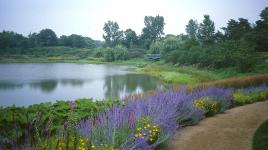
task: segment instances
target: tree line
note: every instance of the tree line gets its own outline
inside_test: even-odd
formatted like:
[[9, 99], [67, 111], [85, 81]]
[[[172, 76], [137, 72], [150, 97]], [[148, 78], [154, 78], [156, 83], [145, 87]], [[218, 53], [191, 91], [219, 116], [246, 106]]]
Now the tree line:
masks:
[[[119, 26], [117, 22], [109, 21], [105, 24], [103, 29], [105, 33], [103, 37], [105, 40], [105, 45], [109, 47], [113, 47], [117, 45], [123, 45], [128, 48], [138, 47], [140, 48], [147, 49], [146, 53], [153, 54], [161, 54], [162, 59], [166, 61], [164, 62], [180, 65], [196, 65], [202, 67], [220, 68], [231, 67], [235, 67], [241, 71], [248, 71], [253, 69], [255, 65], [264, 61], [264, 58], [260, 56], [258, 52], [268, 52], [268, 6], [261, 11], [260, 16], [261, 19], [252, 24], [245, 18], [231, 19], [227, 22], [227, 26], [221, 28], [221, 31], [216, 31], [215, 26], [209, 15], [204, 15], [204, 20], [200, 23], [196, 20], [190, 19], [185, 29], [187, 34], [173, 35], [167, 35], [163, 38], [164, 32], [164, 18], [161, 16], [146, 16], [144, 19], [144, 24], [145, 26], [142, 30], [141, 35], [137, 36], [134, 30], [128, 29], [124, 31], [120, 30]], [[112, 51], [108, 53], [112, 55]]]
[[31, 33], [26, 37], [21, 34], [16, 33], [11, 31], [4, 31], [0, 32], [0, 48], [4, 49], [9, 48], [24, 48], [24, 49], [36, 47], [59, 46], [64, 46], [80, 48], [94, 48], [98, 43], [95, 42], [95, 41], [88, 37], [80, 36], [82, 35], [73, 34], [69, 36], [63, 35], [58, 38], [54, 31], [50, 29], [44, 29], [37, 33]]
[[[140, 35], [137, 35], [135, 31], [131, 29], [121, 30], [117, 22], [115, 21], [109, 21], [104, 24], [103, 30], [104, 32], [103, 37], [105, 41], [100, 48], [94, 49], [94, 56], [99, 57], [103, 57], [105, 61], [125, 60], [131, 58], [144, 57], [145, 54], [161, 54], [161, 59], [168, 63], [172, 63], [178, 65], [196, 65], [202, 67], [222, 68], [229, 67], [235, 67], [242, 71], [247, 71], [253, 69], [255, 65], [264, 61], [264, 58], [260, 56], [258, 52], [268, 52], [268, 6], [261, 11], [260, 16], [261, 19], [252, 24], [245, 18], [231, 19], [227, 22], [227, 27], [222, 27], [220, 31], [215, 29], [214, 21], [210, 17], [209, 15], [204, 15], [202, 22], [198, 23], [198, 21], [191, 18], [185, 28], [186, 34], [174, 35], [165, 35], [164, 32], [165, 21], [163, 16], [144, 16], [144, 27]], [[80, 35], [73, 34], [69, 36], [62, 35], [59, 39], [56, 35], [55, 32], [50, 29], [44, 29], [37, 33], [28, 34], [28, 38], [14, 32], [4, 31], [0, 33], [0, 48], [29, 48], [36, 47], [59, 46], [65, 46], [77, 48], [94, 48], [102, 43], [97, 42], [88, 37], [84, 37]]]

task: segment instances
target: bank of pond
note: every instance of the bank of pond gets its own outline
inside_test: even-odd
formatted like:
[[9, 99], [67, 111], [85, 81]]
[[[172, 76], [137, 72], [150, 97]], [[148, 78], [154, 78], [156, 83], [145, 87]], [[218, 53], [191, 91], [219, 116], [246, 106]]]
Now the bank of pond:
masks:
[[208, 84], [199, 84], [198, 86], [171, 88], [172, 89], [154, 91], [154, 92], [129, 96], [121, 100], [114, 100], [108, 99], [101, 101], [96, 101], [92, 99], [78, 99], [74, 101], [58, 101], [54, 103], [46, 103], [36, 104], [26, 107], [19, 107], [13, 106], [0, 108], [0, 149], [40, 149], [44, 150], [59, 149], [73, 149], [77, 150], [94, 149], [102, 150], [107, 149], [154, 149], [169, 139], [180, 128], [189, 125], [197, 124], [203, 118], [212, 116], [218, 113], [222, 113], [226, 110], [234, 107], [268, 99], [268, 75], [264, 74], [251, 77], [220, 81]]

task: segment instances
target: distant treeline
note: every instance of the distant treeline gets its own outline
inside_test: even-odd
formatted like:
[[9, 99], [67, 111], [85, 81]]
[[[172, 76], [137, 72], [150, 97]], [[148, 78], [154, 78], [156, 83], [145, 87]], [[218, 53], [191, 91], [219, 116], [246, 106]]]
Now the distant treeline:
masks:
[[260, 12], [260, 19], [254, 24], [249, 23], [247, 19], [242, 18], [238, 18], [238, 20], [230, 19], [227, 24], [227, 27], [222, 27], [220, 32], [215, 30], [215, 26], [209, 15], [204, 15], [203, 22], [199, 23], [191, 18], [186, 26], [186, 34], [174, 35], [167, 35], [162, 38], [165, 22], [162, 16], [151, 17], [153, 16], [146, 16], [144, 19], [145, 26], [142, 30], [141, 35], [137, 36], [134, 30], [128, 29], [124, 31], [119, 30], [119, 26], [117, 22], [109, 21], [104, 25], [104, 30], [106, 34], [103, 35], [106, 46], [114, 47], [116, 45], [121, 44], [127, 47], [140, 47], [147, 49], [147, 53], [156, 54], [161, 54], [161, 59], [166, 62], [178, 65], [195, 65], [200, 67], [221, 68], [234, 67], [241, 71], [249, 71], [255, 68], [257, 64], [261, 64], [264, 63], [265, 58], [257, 52], [268, 52], [268, 6]]
[[[258, 64], [263, 63], [265, 59], [257, 52], [268, 52], [268, 6], [260, 12], [260, 19], [254, 24], [249, 23], [247, 19], [242, 18], [228, 20], [226, 27], [222, 27], [220, 31], [215, 31], [215, 26], [209, 15], [204, 15], [203, 21], [199, 23], [191, 18], [186, 26], [186, 34], [174, 35], [168, 35], [164, 36], [164, 28], [165, 24], [163, 16], [145, 16], [144, 21], [144, 28], [139, 36], [131, 29], [121, 30], [117, 22], [113, 21], [109, 21], [105, 23], [103, 28], [104, 32], [103, 37], [106, 42], [95, 41], [88, 37], [73, 34], [69, 36], [62, 35], [59, 39], [51, 29], [46, 29], [42, 30], [38, 33], [33, 33], [26, 37], [13, 32], [4, 31], [0, 33], [0, 50], [1, 54], [27, 54], [27, 48], [31, 49], [33, 56], [36, 50], [30, 48], [36, 47], [62, 46], [66, 47], [81, 48], [86, 48], [90, 49], [102, 45], [100, 48], [92, 50], [94, 57], [102, 57], [106, 61], [124, 60], [131, 58], [144, 57], [145, 54], [161, 54], [161, 59], [168, 63], [172, 63], [178, 65], [195, 65], [200, 67], [219, 68], [235, 67], [242, 71], [247, 71], [253, 69]], [[25, 51], [19, 50], [25, 47]], [[54, 52], [50, 54], [55, 55]]]
[[93, 48], [97, 46], [97, 47], [101, 45], [101, 41], [95, 41], [88, 37], [80, 36], [82, 35], [73, 34], [69, 36], [63, 35], [58, 38], [54, 31], [50, 29], [44, 29], [37, 33], [31, 33], [26, 37], [21, 34], [16, 33], [11, 31], [4, 31], [0, 32], [0, 48], [4, 49], [9, 48], [24, 48], [24, 49], [36, 47], [57, 46], [64, 46], [80, 48]]

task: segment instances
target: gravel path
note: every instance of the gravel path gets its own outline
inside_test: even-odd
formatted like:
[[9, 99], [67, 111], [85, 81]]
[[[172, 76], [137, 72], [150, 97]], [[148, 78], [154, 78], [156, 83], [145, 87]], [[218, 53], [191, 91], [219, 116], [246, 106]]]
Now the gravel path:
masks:
[[251, 150], [252, 146], [252, 139], [255, 131], [262, 122], [268, 119], [268, 101], [265, 101], [234, 108], [229, 110], [222, 114], [219, 114], [210, 118], [206, 118], [197, 125], [184, 128], [180, 130], [180, 132], [176, 133], [174, 137], [170, 140], [168, 149], [175, 150]]

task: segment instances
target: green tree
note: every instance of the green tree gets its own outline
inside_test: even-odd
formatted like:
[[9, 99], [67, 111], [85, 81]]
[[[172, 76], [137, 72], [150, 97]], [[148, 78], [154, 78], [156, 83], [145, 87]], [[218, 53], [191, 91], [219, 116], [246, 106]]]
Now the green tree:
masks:
[[89, 48], [95, 48], [96, 46], [95, 41], [89, 37], [84, 37], [86, 43], [86, 47]]
[[214, 43], [215, 33], [215, 29], [214, 22], [211, 20], [209, 15], [204, 15], [204, 19], [202, 23], [200, 23], [198, 33], [198, 38], [203, 45], [212, 44]]
[[72, 41], [70, 40], [68, 36], [64, 35], [62, 35], [62, 37], [61, 35], [59, 39], [58, 42], [59, 40], [58, 44], [62, 46], [71, 46], [72, 45]]
[[50, 29], [44, 29], [40, 31], [38, 35], [38, 40], [41, 46], [55, 46], [57, 43], [57, 37], [54, 31]]
[[118, 45], [112, 48], [108, 47], [104, 49], [104, 60], [110, 62], [118, 60], [124, 60], [128, 59], [128, 51], [125, 47], [121, 45]]
[[196, 20], [190, 19], [187, 25], [186, 26], [186, 31], [189, 37], [190, 38], [196, 40], [194, 39], [198, 39], [197, 38], [198, 24]]
[[179, 50], [181, 47], [183, 43], [183, 40], [180, 38], [174, 36], [170, 36], [166, 38], [161, 41], [161, 43], [159, 43], [159, 47], [161, 47], [161, 59], [163, 58], [166, 62], [177, 63], [177, 61], [179, 54]]
[[132, 29], [128, 29], [123, 33], [125, 34], [124, 45], [126, 45], [127, 48], [132, 48], [133, 46], [138, 44], [138, 38], [135, 31], [131, 30]]
[[267, 7], [263, 10], [262, 11], [260, 15], [261, 19], [262, 20], [258, 20], [256, 23], [255, 34], [256, 50], [259, 51], [268, 51], [268, 35], [267, 37], [268, 33], [268, 7]]
[[73, 34], [68, 37], [71, 42], [71, 46], [74, 47], [82, 48], [86, 47], [86, 42], [84, 38], [85, 37], [80, 36], [82, 35]]
[[28, 39], [29, 47], [34, 47], [39, 46], [38, 39], [39, 41], [38, 36], [38, 34], [34, 32], [35, 33], [31, 33], [28, 35]]
[[160, 54], [160, 52], [162, 48], [162, 42], [160, 41], [155, 41], [155, 42], [151, 44], [150, 49], [150, 54]]
[[105, 40], [106, 45], [110, 46], [114, 46], [118, 44], [122, 41], [123, 37], [123, 31], [118, 30], [120, 29], [118, 24], [117, 22], [109, 21], [106, 23], [105, 24], [103, 29], [105, 33], [103, 36], [103, 37]]
[[268, 22], [268, 7], [265, 7], [262, 11], [260, 15], [261, 19], [266, 22]]
[[124, 60], [128, 59], [128, 51], [125, 47], [121, 45], [118, 45], [113, 48], [114, 56], [114, 60]]
[[4, 31], [0, 33], [0, 48], [28, 48], [28, 39], [22, 35], [11, 31], [12, 32], [8, 31]]
[[158, 15], [154, 17], [152, 16], [145, 16], [144, 21], [145, 26], [142, 30], [141, 39], [143, 44], [145, 48], [149, 49], [149, 45], [150, 46], [152, 42], [156, 41], [156, 40], [161, 38], [162, 35], [164, 35], [164, 31], [163, 33], [165, 23], [164, 22], [164, 17]]
[[251, 31], [251, 27], [250, 24], [247, 19], [241, 18], [239, 18], [238, 21], [232, 19], [228, 21], [227, 26], [226, 28], [221, 28], [225, 31], [225, 35], [227, 39], [232, 40], [238, 40], [242, 38], [245, 34]]

